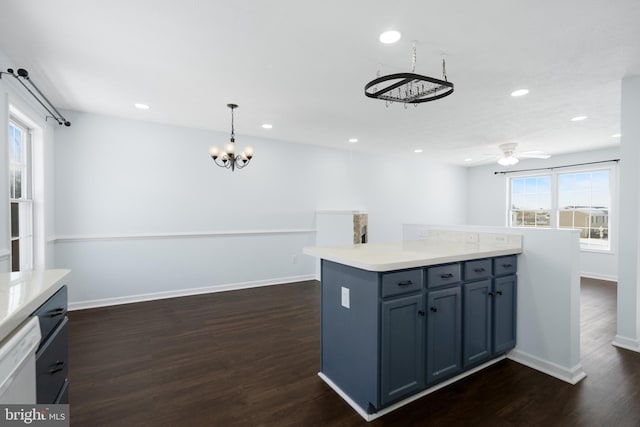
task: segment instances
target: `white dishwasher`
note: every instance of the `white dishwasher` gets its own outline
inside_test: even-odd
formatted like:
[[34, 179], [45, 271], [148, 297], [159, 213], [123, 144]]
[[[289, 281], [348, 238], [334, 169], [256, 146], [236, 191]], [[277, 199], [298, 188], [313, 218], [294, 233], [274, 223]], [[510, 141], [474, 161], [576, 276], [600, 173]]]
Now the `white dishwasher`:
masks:
[[38, 317], [31, 317], [0, 343], [0, 404], [36, 404], [36, 379], [35, 352], [41, 338], [41, 334]]

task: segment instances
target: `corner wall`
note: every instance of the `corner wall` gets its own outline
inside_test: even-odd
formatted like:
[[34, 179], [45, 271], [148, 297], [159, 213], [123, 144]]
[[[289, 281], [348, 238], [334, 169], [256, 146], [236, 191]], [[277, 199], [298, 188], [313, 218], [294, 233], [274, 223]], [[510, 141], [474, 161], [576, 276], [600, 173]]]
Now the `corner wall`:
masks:
[[640, 76], [630, 76], [622, 80], [622, 123], [621, 130], [622, 134], [621, 151], [622, 157], [620, 169], [621, 181], [620, 193], [621, 201], [620, 227], [624, 230], [620, 242], [620, 251], [622, 255], [619, 260], [619, 267], [620, 277], [617, 296], [617, 331], [613, 344], [620, 347], [640, 352], [640, 227], [639, 223], [640, 215], [640, 123], [638, 119], [640, 115]]

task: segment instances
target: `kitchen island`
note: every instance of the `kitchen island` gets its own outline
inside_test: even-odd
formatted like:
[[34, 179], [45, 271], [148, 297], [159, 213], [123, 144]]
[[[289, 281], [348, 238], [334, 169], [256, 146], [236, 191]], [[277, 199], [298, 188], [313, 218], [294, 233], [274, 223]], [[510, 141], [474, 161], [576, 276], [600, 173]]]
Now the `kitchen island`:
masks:
[[439, 232], [422, 240], [380, 244], [367, 244], [336, 247], [307, 247], [303, 253], [321, 258], [321, 363], [319, 376], [367, 420], [371, 420], [504, 358], [504, 354], [516, 345], [516, 316], [517, 254], [522, 252], [522, 236], [502, 234]]

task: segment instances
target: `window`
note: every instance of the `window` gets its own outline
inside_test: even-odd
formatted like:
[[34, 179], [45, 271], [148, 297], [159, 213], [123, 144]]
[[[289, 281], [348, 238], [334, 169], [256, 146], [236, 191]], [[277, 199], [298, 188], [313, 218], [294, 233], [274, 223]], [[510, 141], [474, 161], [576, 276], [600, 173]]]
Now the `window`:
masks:
[[610, 204], [609, 171], [596, 171], [594, 172], [559, 174], [558, 179], [558, 202], [559, 216], [558, 227], [563, 228], [571, 228], [580, 229], [581, 245], [596, 248], [609, 249], [609, 208]]
[[9, 120], [9, 171], [10, 193], [11, 249], [12, 271], [27, 270], [33, 269], [33, 207], [31, 185], [31, 142], [30, 133], [27, 127], [22, 125], [14, 119]]
[[550, 227], [551, 201], [551, 181], [550, 176], [541, 176], [537, 177], [515, 178], [511, 179], [511, 226], [538, 227]]
[[581, 171], [562, 173], [553, 173], [537, 176], [516, 177], [510, 178], [510, 221], [509, 225], [513, 227], [531, 227], [570, 228], [580, 230], [581, 247], [585, 249], [610, 250], [610, 241], [611, 169]]

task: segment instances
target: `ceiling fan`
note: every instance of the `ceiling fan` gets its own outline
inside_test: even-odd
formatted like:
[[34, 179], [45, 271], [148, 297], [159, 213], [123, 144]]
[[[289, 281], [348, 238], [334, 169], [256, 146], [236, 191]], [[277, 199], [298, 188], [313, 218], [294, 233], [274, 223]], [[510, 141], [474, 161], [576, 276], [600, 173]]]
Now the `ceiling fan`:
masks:
[[499, 165], [506, 166], [510, 166], [514, 165], [518, 163], [520, 159], [528, 158], [547, 159], [551, 157], [550, 155], [541, 151], [531, 151], [519, 153], [516, 153], [517, 143], [504, 143], [499, 145], [499, 148], [503, 151], [503, 156], [499, 157], [497, 161]]

